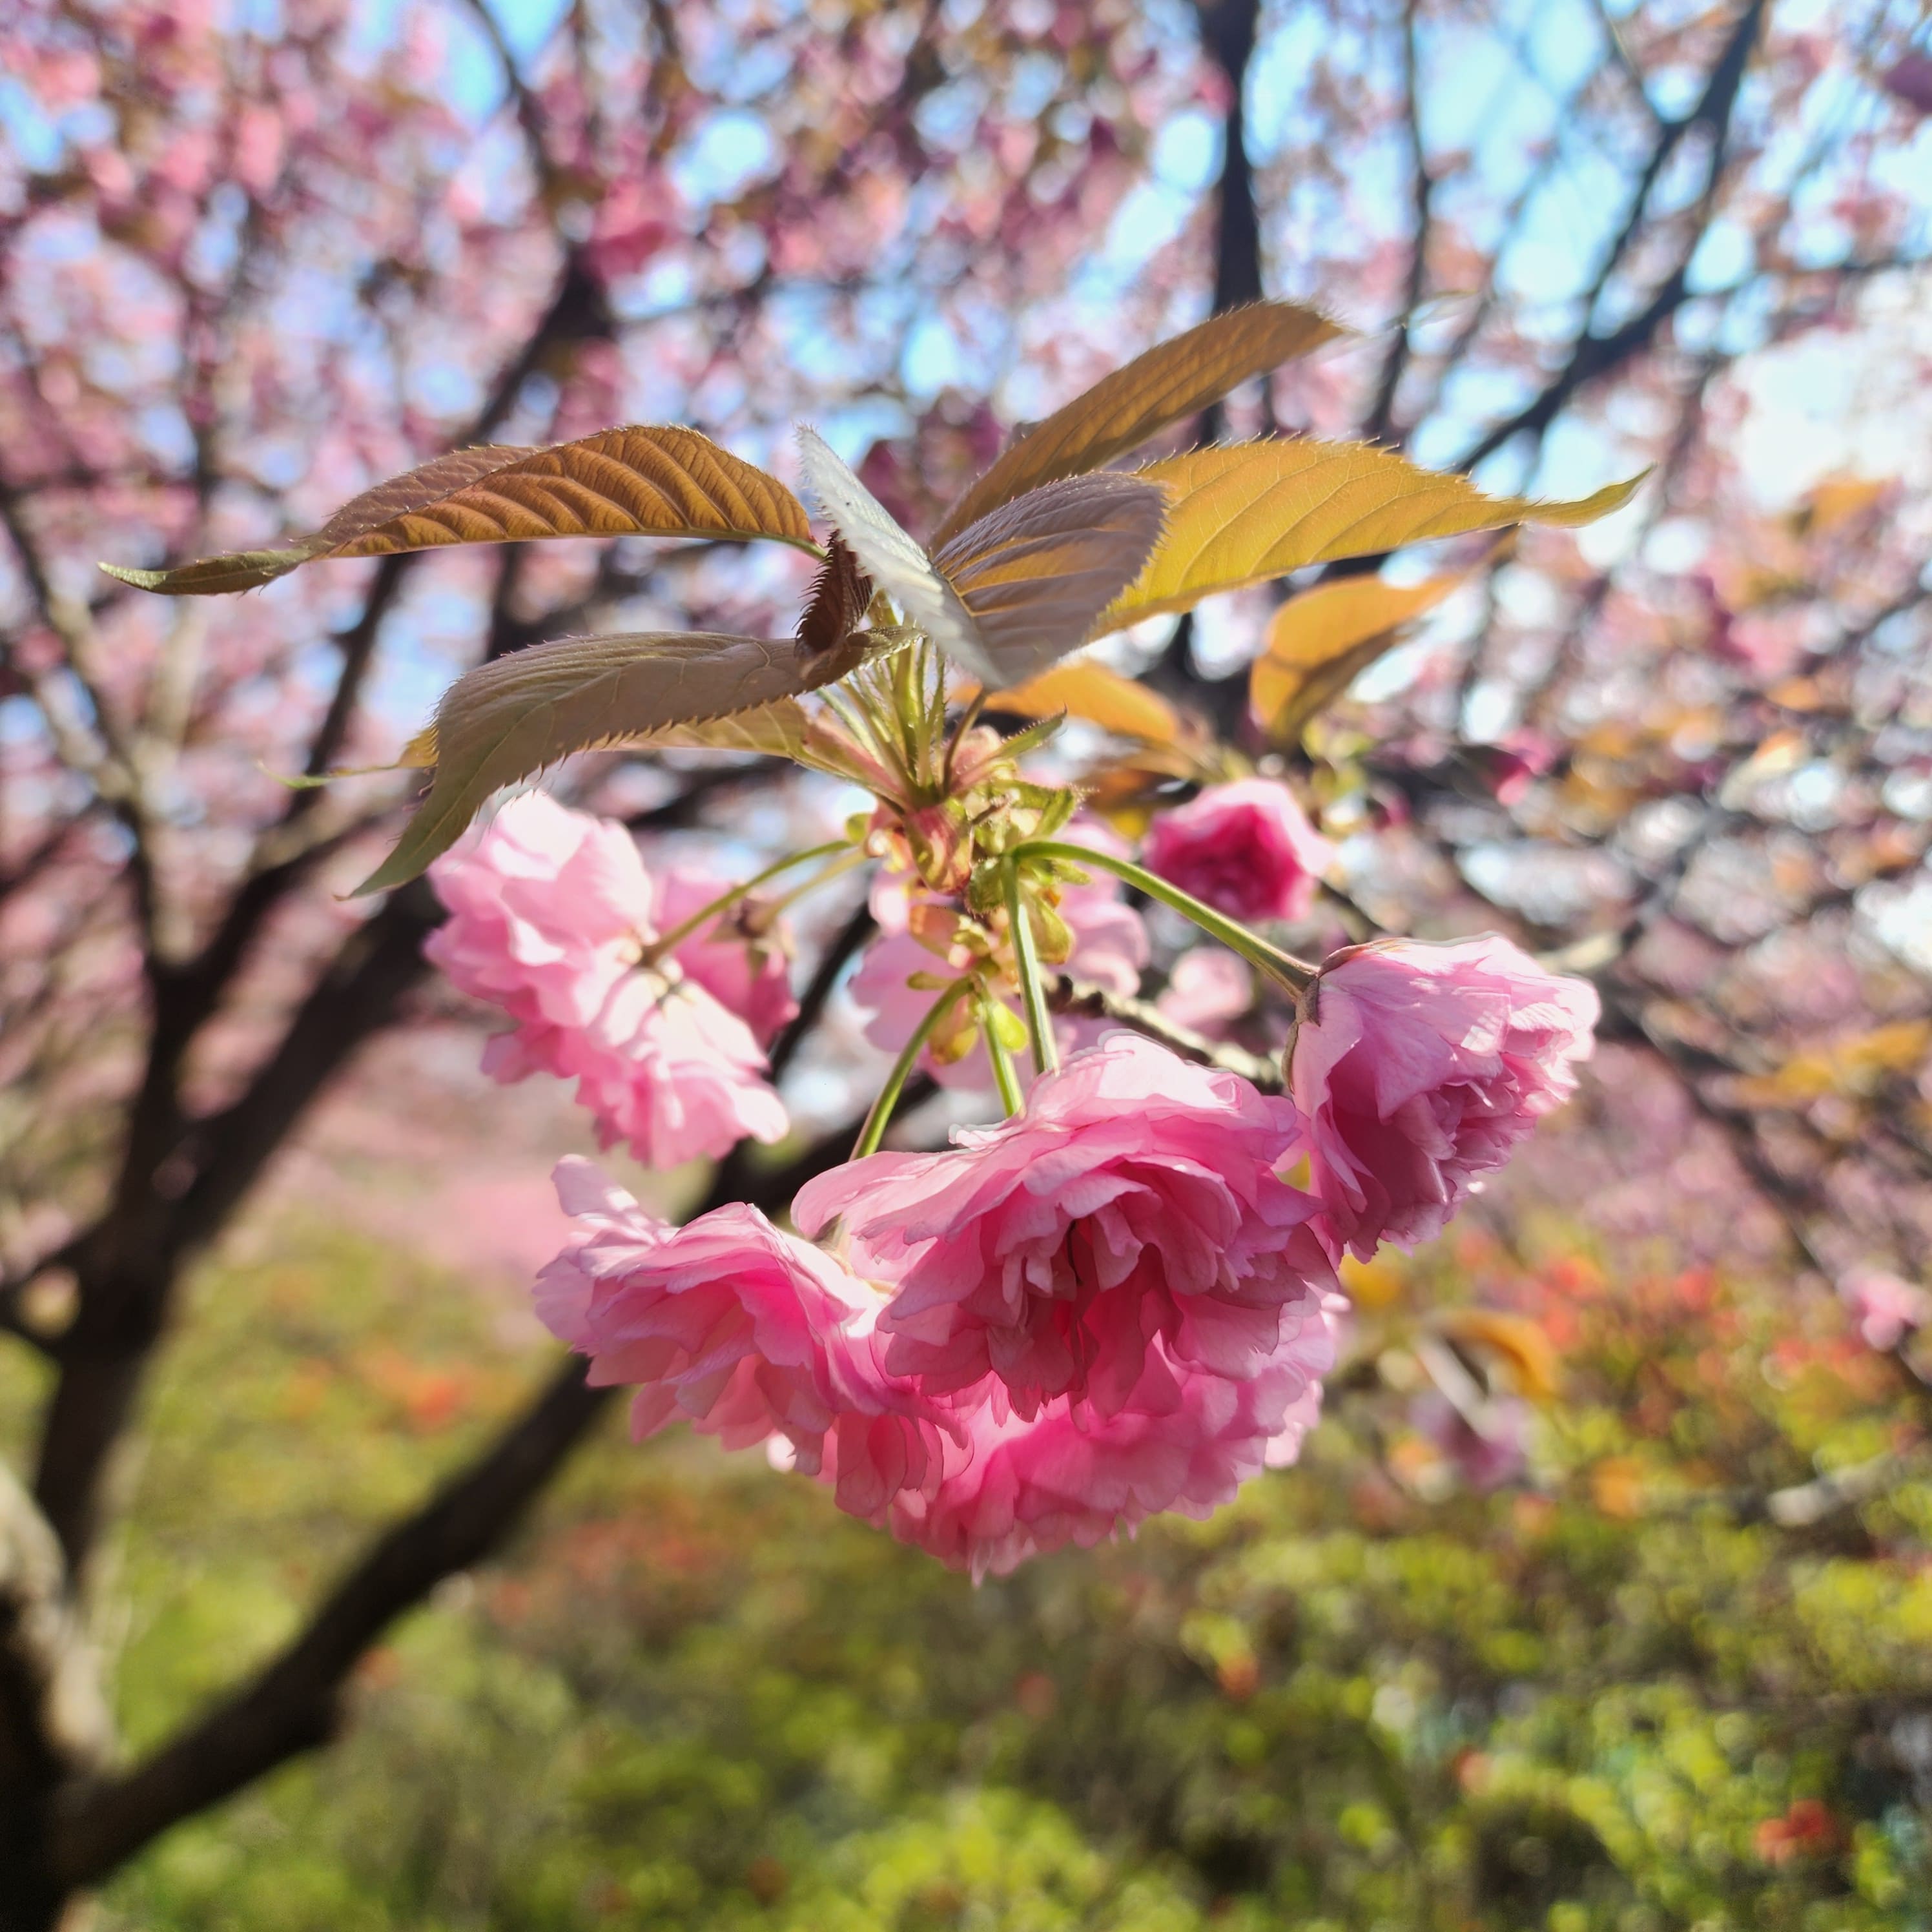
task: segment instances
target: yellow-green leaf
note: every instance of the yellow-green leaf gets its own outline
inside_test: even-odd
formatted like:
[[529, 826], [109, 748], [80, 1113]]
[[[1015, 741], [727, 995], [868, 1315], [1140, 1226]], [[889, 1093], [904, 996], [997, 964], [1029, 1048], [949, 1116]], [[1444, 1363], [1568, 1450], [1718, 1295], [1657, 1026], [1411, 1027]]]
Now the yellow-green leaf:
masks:
[[314, 534], [275, 549], [225, 554], [166, 571], [100, 566], [122, 582], [165, 595], [215, 594], [262, 586], [310, 561], [374, 556], [454, 544], [626, 535], [783, 542], [817, 554], [802, 505], [782, 483], [694, 430], [629, 425], [542, 449], [494, 446], [451, 453], [358, 495]]
[[1906, 1020], [1891, 1022], [1870, 1031], [1796, 1053], [1773, 1073], [1738, 1080], [1734, 1096], [1744, 1105], [1752, 1107], [1798, 1108], [1832, 1095], [1864, 1099], [1876, 1093], [1888, 1079], [1918, 1072], [1932, 1051], [1932, 1021]]
[[1123, 628], [1157, 613], [1185, 610], [1208, 596], [1270, 580], [1308, 565], [1391, 550], [1408, 543], [1528, 522], [1569, 526], [1590, 522], [1627, 502], [1642, 478], [1618, 482], [1575, 502], [1487, 497], [1462, 476], [1424, 471], [1397, 454], [1365, 445], [1276, 440], [1200, 450], [1156, 462], [1134, 473], [1168, 488], [1171, 502], [1166, 534], [1139, 579], [1103, 616], [1095, 634]]
[[1019, 687], [996, 694], [991, 700], [994, 708], [1038, 719], [1062, 712], [1086, 720], [1117, 736], [1134, 738], [1150, 744], [1170, 746], [1179, 741], [1184, 728], [1180, 714], [1158, 694], [1097, 662], [1084, 659], [1056, 666]]
[[1230, 310], [1160, 344], [1112, 373], [1052, 416], [1021, 434], [947, 512], [932, 541], [935, 550], [971, 523], [1028, 490], [1061, 478], [1096, 470], [1221, 399], [1240, 383], [1307, 352], [1343, 332], [1341, 326], [1314, 310], [1282, 302], [1262, 302]]
[[[858, 641], [831, 651], [805, 652], [796, 643], [718, 634], [643, 634], [565, 639], [532, 646], [470, 670], [443, 694], [434, 720], [435, 767], [430, 786], [394, 853], [357, 890], [382, 890], [415, 877], [456, 841], [491, 793], [535, 774], [568, 754], [751, 713], [844, 676], [866, 658], [868, 648]], [[746, 749], [789, 748], [764, 741], [764, 724], [745, 726]]]
[[1410, 585], [1394, 585], [1376, 578], [1356, 578], [1317, 586], [1282, 603], [1270, 622], [1262, 652], [1250, 667], [1250, 698], [1255, 715], [1271, 739], [1292, 743], [1311, 717], [1393, 644], [1400, 627], [1439, 602], [1465, 578], [1462, 573], [1447, 573]]

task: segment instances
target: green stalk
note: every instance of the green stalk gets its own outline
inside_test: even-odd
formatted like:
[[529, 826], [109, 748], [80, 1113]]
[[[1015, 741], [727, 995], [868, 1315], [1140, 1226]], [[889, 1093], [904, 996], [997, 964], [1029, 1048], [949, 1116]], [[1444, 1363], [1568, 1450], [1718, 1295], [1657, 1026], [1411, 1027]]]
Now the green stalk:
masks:
[[848, 848], [844, 855], [835, 860], [823, 871], [799, 884], [771, 903], [770, 909], [773, 914], [782, 912], [828, 884], [869, 861], [869, 855], [861, 848]]
[[986, 694], [983, 689], [976, 689], [971, 698], [968, 701], [946, 745], [943, 774], [945, 788], [950, 794], [952, 785], [952, 776], [957, 750], [964, 735], [974, 726], [985, 706]]
[[867, 1116], [850, 1158], [855, 1161], [877, 1151], [898, 1102], [917, 1058], [942, 1019], [974, 982], [970, 976], [962, 978], [943, 991], [900, 1053]]
[[842, 838], [787, 856], [730, 890], [651, 942], [643, 955], [645, 964], [661, 958], [768, 880], [802, 864], [850, 850], [850, 841]]
[[1009, 864], [1029, 856], [1057, 859], [1107, 871], [1179, 913], [1299, 998], [1316, 980], [1318, 969], [1276, 948], [1244, 926], [1177, 888], [1136, 863], [1058, 839], [1032, 840], [1016, 848], [1009, 856]]
[[1010, 1118], [1019, 1112], [1024, 1105], [1023, 1096], [1007, 1051], [999, 1037], [988, 1009], [994, 1003], [991, 995], [986, 995], [981, 1012], [981, 1030], [1005, 1114]]
[[1046, 992], [1030, 916], [1022, 891], [1018, 866], [1010, 856], [1002, 865], [1002, 884], [1016, 966], [1019, 980], [1035, 1072], [1042, 1075], [1056, 1071], [1058, 1064], [1057, 1040], [1046, 1005]]

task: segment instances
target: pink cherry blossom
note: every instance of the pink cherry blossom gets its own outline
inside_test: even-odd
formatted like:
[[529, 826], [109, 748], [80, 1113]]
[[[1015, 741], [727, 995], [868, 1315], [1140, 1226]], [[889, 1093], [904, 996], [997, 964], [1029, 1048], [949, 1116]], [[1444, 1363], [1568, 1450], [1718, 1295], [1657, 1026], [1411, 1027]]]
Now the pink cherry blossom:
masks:
[[1335, 1278], [1310, 1223], [1318, 1204], [1274, 1171], [1295, 1150], [1301, 1125], [1292, 1102], [1266, 1097], [1235, 1075], [1190, 1064], [1141, 1036], [1115, 1032], [1034, 1083], [1023, 1112], [994, 1129], [957, 1130], [954, 1148], [935, 1155], [878, 1154], [817, 1178], [799, 1192], [793, 1217], [808, 1234], [842, 1216], [850, 1261], [857, 1270], [897, 1284], [878, 1326], [889, 1336], [885, 1366], [935, 1393], [986, 1387], [988, 1375], [1022, 1419], [1060, 1395], [1088, 1406], [1102, 1422], [1126, 1410], [1171, 1411], [1182, 1401], [1181, 1371], [1244, 1381], [1259, 1374], [1312, 1324]]
[[[1289, 1402], [1268, 1440], [1264, 1452], [1264, 1466], [1271, 1469], [1292, 1466], [1298, 1462], [1306, 1438], [1321, 1420], [1324, 1390], [1320, 1381], [1312, 1381]], [[1330, 1342], [1328, 1366], [1332, 1367], [1335, 1354], [1334, 1339], [1340, 1324], [1336, 1310], [1346, 1306], [1343, 1297], [1324, 1298], [1324, 1323]]]
[[568, 1158], [556, 1171], [560, 1201], [587, 1231], [542, 1271], [536, 1288], [538, 1314], [562, 1341], [591, 1358], [591, 1383], [635, 1386], [631, 1414], [633, 1436], [640, 1440], [680, 1418], [734, 1449], [782, 1437], [796, 1468], [835, 1479], [839, 1507], [877, 1521], [902, 1490], [937, 1486], [940, 1433], [934, 1406], [880, 1372], [872, 1330], [884, 1297], [818, 1249], [777, 1229], [753, 1207], [733, 1203], [675, 1228], [648, 1214], [586, 1161]]
[[[726, 1009], [684, 965], [682, 951], [647, 967], [642, 958], [655, 932], [656, 886], [628, 833], [620, 825], [572, 811], [540, 793], [511, 800], [489, 826], [438, 862], [430, 876], [452, 916], [425, 944], [425, 951], [460, 990], [500, 1006], [518, 1024], [486, 1048], [484, 1070], [506, 1084], [539, 1070], [577, 1081], [579, 1100], [594, 1115], [602, 1146], [628, 1142], [639, 1161], [656, 1168], [722, 1154], [747, 1136], [773, 1142], [788, 1131], [784, 1105], [766, 1080], [764, 1054], [743, 1018]], [[770, 1013], [771, 996], [747, 966], [742, 984], [748, 1006]], [[702, 934], [692, 944], [701, 971], [718, 968]]]
[[[902, 878], [882, 873], [874, 878], [868, 902], [879, 932], [864, 953], [849, 987], [853, 1000], [867, 1015], [863, 1027], [865, 1039], [886, 1053], [897, 1054], [912, 1036], [938, 996], [940, 986], [970, 970], [975, 956], [955, 938], [962, 915], [952, 902], [911, 886]], [[921, 1055], [921, 1067], [946, 1085], [972, 1091], [990, 1088], [994, 1083], [982, 1047], [962, 1058], [929, 1049]], [[968, 1017], [962, 1008], [957, 1022], [963, 1027]]]
[[1144, 862], [1154, 873], [1217, 910], [1244, 921], [1293, 920], [1306, 915], [1318, 882], [1333, 861], [1334, 848], [1311, 825], [1285, 785], [1256, 777], [1210, 787], [1190, 802], [1156, 818], [1144, 842]]
[[1873, 1348], [1886, 1352], [1896, 1348], [1906, 1335], [1932, 1322], [1932, 1294], [1886, 1270], [1862, 1266], [1850, 1271], [1838, 1282], [1838, 1292], [1858, 1324], [1863, 1340]]
[[1314, 990], [1310, 1014], [1297, 1027], [1289, 1061], [1290, 1092], [1310, 1126], [1311, 1181], [1335, 1246], [1366, 1260], [1384, 1239], [1409, 1247], [1438, 1234], [1479, 1173], [1498, 1167], [1535, 1121], [1574, 1091], [1574, 1062], [1588, 1058], [1600, 1003], [1588, 982], [1548, 973], [1506, 939], [1492, 935], [1448, 944], [1394, 940], [1348, 949], [1327, 962]]
[[[1148, 932], [1139, 913], [1124, 902], [1121, 883], [1115, 876], [1096, 866], [1088, 868], [1088, 882], [1062, 885], [1058, 909], [1072, 935], [1072, 947], [1062, 968], [1069, 978], [1123, 997], [1136, 994], [1150, 954]], [[1063, 836], [1070, 842], [1118, 859], [1130, 856], [1126, 843], [1102, 823], [1082, 815], [1074, 819]]]
[[533, 791], [507, 801], [485, 830], [474, 833], [431, 867], [430, 878], [451, 918], [425, 942], [425, 952], [464, 992], [488, 1001], [531, 1028], [584, 1028], [599, 1017], [614, 986], [636, 964], [652, 925], [653, 888], [634, 841], [622, 826], [571, 810], [544, 794]]
[[1527, 796], [1534, 780], [1551, 770], [1562, 754], [1562, 742], [1531, 727], [1520, 727], [1490, 748], [1482, 761], [1493, 796], [1506, 808], [1519, 803]]
[[766, 1058], [745, 1025], [700, 988], [680, 977], [674, 961], [664, 968], [634, 970], [614, 987], [599, 1018], [583, 1029], [521, 1030], [494, 1037], [485, 1050], [483, 1070], [506, 1084], [541, 1070], [578, 1082], [578, 1101], [592, 1114], [601, 1148], [627, 1142], [633, 1156], [647, 1168], [667, 1169], [696, 1158], [716, 1158], [748, 1137], [769, 1144], [783, 1138], [789, 1127], [784, 1103], [765, 1078]]
[[1215, 945], [1196, 946], [1181, 956], [1170, 970], [1168, 985], [1155, 1003], [1162, 1018], [1209, 1039], [1224, 1038], [1235, 1022], [1249, 1013], [1255, 1000], [1252, 970], [1237, 957]]
[[1058, 1395], [1030, 1417], [1019, 1413], [996, 1378], [936, 1394], [926, 1378], [891, 1372], [884, 1329], [897, 1287], [866, 1281], [818, 1247], [781, 1232], [751, 1207], [734, 1204], [676, 1228], [646, 1212], [586, 1161], [568, 1159], [556, 1171], [559, 1198], [583, 1232], [538, 1277], [536, 1310], [559, 1339], [590, 1358], [592, 1384], [633, 1386], [632, 1432], [640, 1439], [682, 1418], [734, 1449], [764, 1444], [776, 1464], [818, 1478], [842, 1508], [981, 1578], [1069, 1543], [1086, 1547], [1167, 1510], [1205, 1517], [1262, 1469], [1292, 1463], [1320, 1412], [1320, 1378], [1331, 1366], [1342, 1298], [1326, 1289], [1306, 1294], [1262, 1360], [1236, 1378], [1174, 1353], [1166, 1336], [1153, 1338], [1131, 1396], [1108, 1414], [1075, 1395]]
[[943, 1474], [934, 1491], [908, 1488], [895, 1501], [890, 1518], [894, 1534], [978, 1578], [1008, 1573], [1031, 1556], [1070, 1544], [1087, 1548], [1168, 1510], [1201, 1520], [1231, 1500], [1244, 1483], [1266, 1468], [1292, 1462], [1319, 1409], [1318, 1374], [1330, 1365], [1325, 1331], [1318, 1322], [1305, 1330], [1298, 1358], [1273, 1361], [1247, 1381], [1232, 1381], [1166, 1361], [1160, 1379], [1173, 1388], [1172, 1400], [1158, 1411], [1128, 1408], [1104, 1418], [1063, 1398], [1030, 1422], [994, 1403], [967, 1413], [964, 1442], [941, 1438]]
[[[688, 979], [705, 989], [728, 1012], [743, 1020], [760, 1046], [766, 1046], [799, 1010], [790, 982], [788, 936], [782, 926], [768, 931], [747, 930], [757, 925], [755, 901], [734, 908], [676, 947], [674, 956]], [[659, 874], [658, 928], [671, 931], [730, 890], [730, 882], [697, 868], [673, 866]]]

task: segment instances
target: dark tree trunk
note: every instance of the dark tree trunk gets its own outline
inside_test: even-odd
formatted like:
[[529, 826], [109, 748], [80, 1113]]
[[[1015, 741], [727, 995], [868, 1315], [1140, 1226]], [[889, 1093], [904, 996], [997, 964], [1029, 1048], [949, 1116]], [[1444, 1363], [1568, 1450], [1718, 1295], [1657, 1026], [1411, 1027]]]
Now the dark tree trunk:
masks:
[[[63, 1900], [46, 1863], [51, 1838], [47, 1804], [60, 1772], [36, 1744], [39, 1714], [11, 1675], [0, 1693], [0, 1932], [45, 1932], [59, 1924]], [[17, 1618], [8, 1617], [9, 1628], [0, 1628], [0, 1646], [10, 1646], [17, 1634]]]
[[0, 1932], [47, 1932], [62, 1924], [73, 1893], [54, 1870], [56, 1808], [67, 1790], [100, 1762], [109, 1731], [89, 1651], [68, 1598], [57, 1538], [45, 1519], [4, 1470], [0, 1468]]

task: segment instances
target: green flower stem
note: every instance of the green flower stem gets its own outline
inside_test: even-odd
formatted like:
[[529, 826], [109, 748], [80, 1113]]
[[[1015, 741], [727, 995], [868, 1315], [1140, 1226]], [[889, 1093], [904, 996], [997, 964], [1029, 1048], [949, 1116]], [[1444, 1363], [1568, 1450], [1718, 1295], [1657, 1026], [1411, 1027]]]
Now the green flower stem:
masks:
[[834, 860], [821, 872], [790, 890], [772, 903], [770, 909], [772, 913], [781, 913], [830, 883], [868, 862], [870, 856], [862, 848], [848, 847], [843, 856]]
[[990, 1008], [996, 1003], [992, 994], [982, 996], [980, 1028], [1005, 1114], [1010, 1118], [1020, 1112], [1024, 1104], [1023, 1096], [1009, 1054], [996, 1030]]
[[1274, 979], [1298, 999], [1315, 981], [1318, 969], [1274, 947], [1243, 925], [1186, 894], [1137, 864], [1066, 842], [1042, 838], [1018, 845], [1009, 856], [1009, 865], [1028, 856], [1057, 859], [1107, 871], [1184, 916], [1235, 953]]
[[944, 990], [920, 1024], [895, 1062], [866, 1120], [850, 1158], [856, 1161], [877, 1151], [916, 1060], [944, 1018], [975, 982], [970, 976], [958, 980]]
[[[650, 964], [660, 958], [767, 881], [802, 864], [850, 851], [850, 841], [842, 838], [787, 856], [720, 896], [670, 930], [653, 939], [645, 950], [642, 963]], [[837, 875], [833, 872], [827, 872], [826, 878]]]
[[1022, 894], [1018, 866], [1010, 858], [1002, 866], [1002, 882], [1012, 946], [1019, 980], [1035, 1072], [1042, 1075], [1057, 1070], [1058, 1062], [1057, 1040], [1046, 1005], [1046, 991], [1029, 914]]

